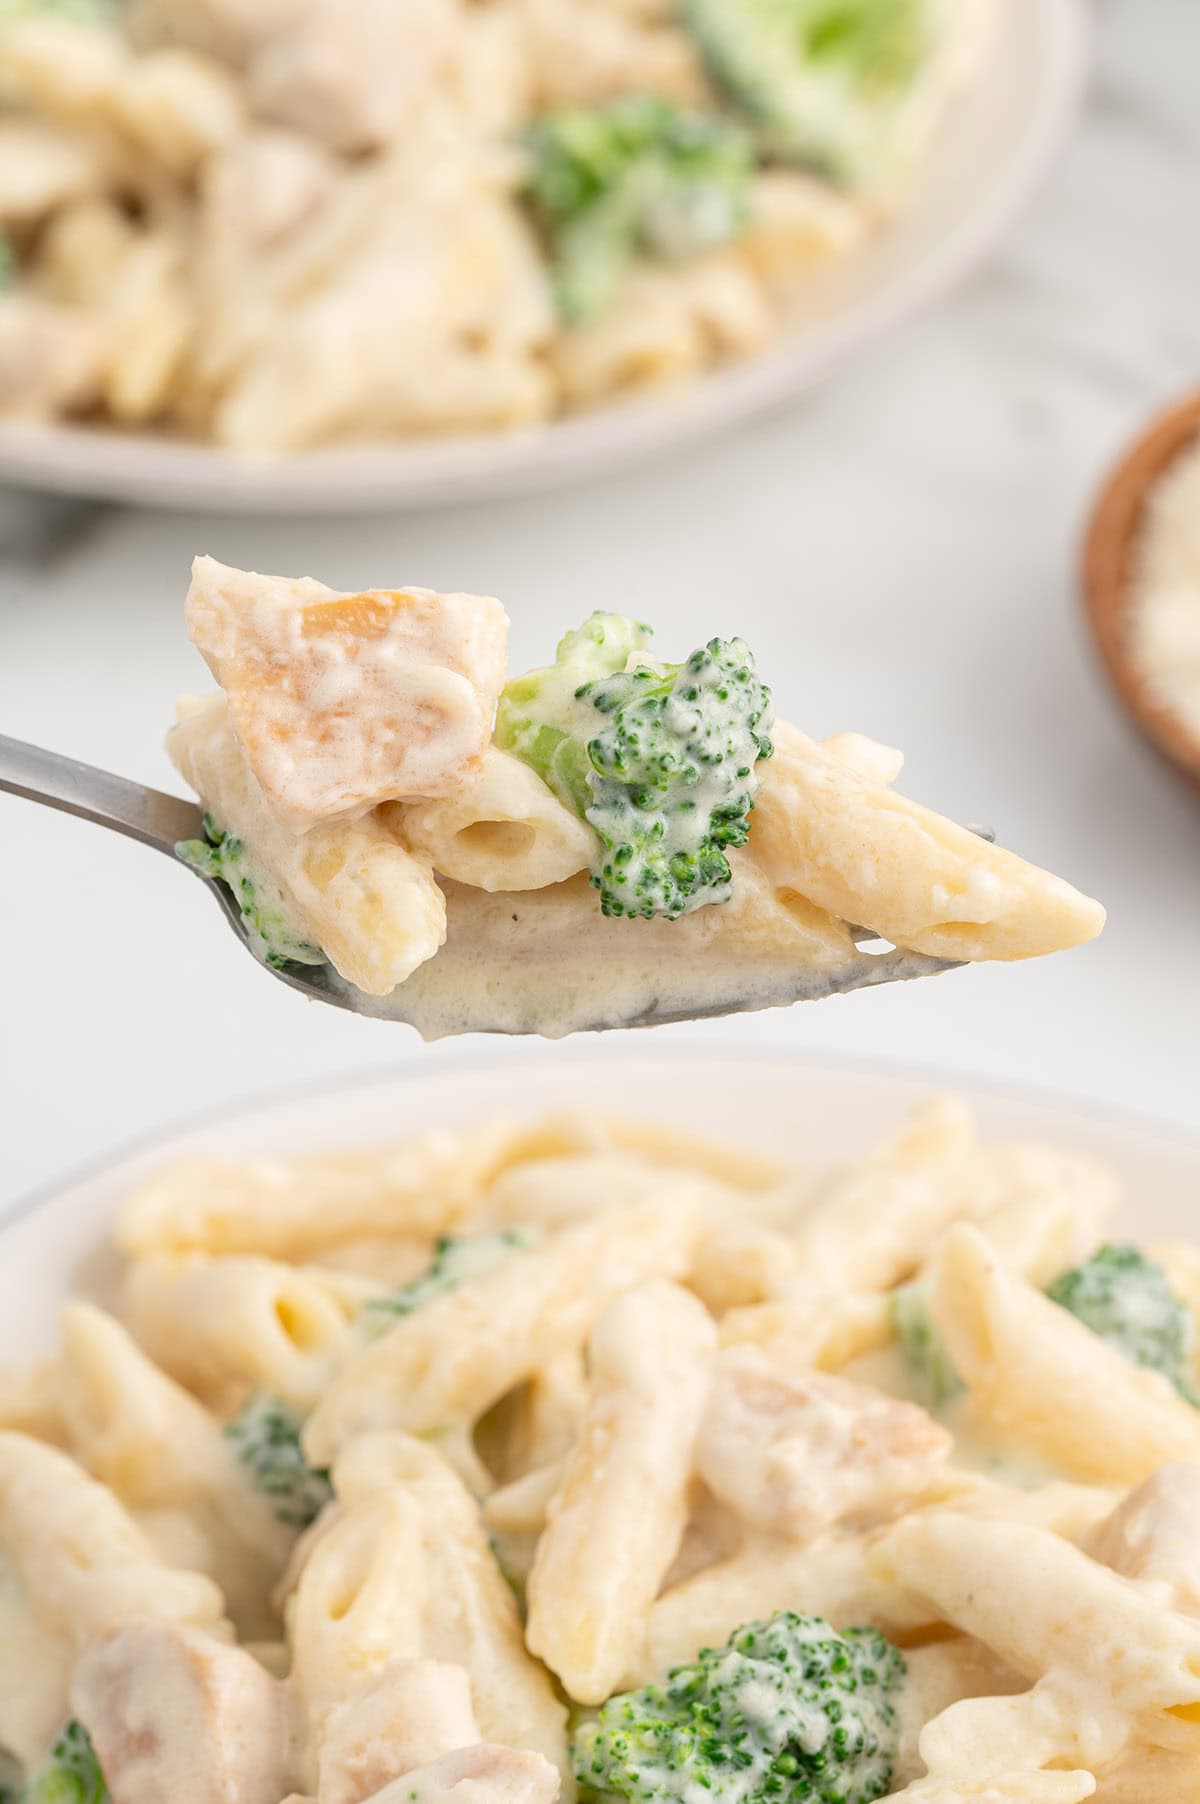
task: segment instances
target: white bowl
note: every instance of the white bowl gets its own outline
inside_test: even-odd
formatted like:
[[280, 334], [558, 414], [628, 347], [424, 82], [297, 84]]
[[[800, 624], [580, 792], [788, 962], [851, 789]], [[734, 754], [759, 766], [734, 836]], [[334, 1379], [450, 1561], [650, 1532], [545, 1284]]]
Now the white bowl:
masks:
[[816, 1165], [847, 1157], [929, 1095], [952, 1088], [975, 1108], [984, 1135], [1054, 1141], [1092, 1152], [1119, 1170], [1131, 1207], [1126, 1226], [1141, 1239], [1194, 1233], [1196, 1195], [1200, 1194], [1200, 1143], [1154, 1124], [1075, 1102], [958, 1081], [944, 1074], [753, 1052], [715, 1057], [698, 1050], [631, 1056], [624, 1041], [606, 1048], [511, 1049], [501, 1062], [433, 1058], [427, 1071], [360, 1078], [259, 1101], [194, 1120], [32, 1198], [0, 1227], [0, 1362], [22, 1360], [55, 1342], [57, 1309], [85, 1267], [84, 1288], [105, 1291], [105, 1262], [95, 1257], [115, 1211], [133, 1185], [163, 1165], [188, 1156], [270, 1156], [393, 1143], [430, 1128], [460, 1125], [497, 1112], [528, 1119], [547, 1108], [584, 1105], [668, 1123]]
[[770, 352], [683, 386], [520, 434], [463, 436], [311, 453], [280, 460], [251, 460], [196, 444], [88, 428], [0, 423], [0, 483], [175, 508], [327, 514], [507, 494], [568, 482], [727, 428], [815, 385], [960, 279], [1006, 235], [1051, 166], [1077, 113], [1088, 62], [1091, 16], [1086, 0], [1004, 0], [997, 42], [986, 70], [948, 120], [912, 208], [901, 221], [828, 281], [815, 286], [799, 320]]

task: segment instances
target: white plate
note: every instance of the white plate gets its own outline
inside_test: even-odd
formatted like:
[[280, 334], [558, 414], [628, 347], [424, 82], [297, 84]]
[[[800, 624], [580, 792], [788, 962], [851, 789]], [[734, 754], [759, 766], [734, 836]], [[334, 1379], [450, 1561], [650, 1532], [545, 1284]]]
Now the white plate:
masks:
[[56, 1309], [83, 1263], [88, 1287], [105, 1291], [105, 1263], [94, 1258], [117, 1206], [135, 1183], [168, 1162], [191, 1156], [268, 1156], [392, 1143], [431, 1128], [460, 1125], [497, 1112], [530, 1119], [546, 1108], [582, 1105], [654, 1119], [815, 1164], [836, 1160], [855, 1152], [928, 1095], [951, 1088], [975, 1106], [984, 1135], [1046, 1139], [1090, 1151], [1118, 1168], [1131, 1206], [1125, 1225], [1140, 1238], [1193, 1234], [1200, 1183], [1200, 1141], [1076, 1102], [960, 1082], [944, 1074], [751, 1052], [716, 1057], [683, 1049], [660, 1055], [630, 1054], [624, 1041], [600, 1051], [590, 1047], [512, 1049], [500, 1063], [434, 1057], [425, 1073], [369, 1077], [257, 1102], [191, 1122], [31, 1199], [0, 1231], [0, 1361], [20, 1360], [54, 1342]]
[[517, 435], [471, 436], [314, 453], [277, 461], [246, 460], [202, 446], [83, 428], [0, 425], [0, 480], [38, 489], [188, 509], [333, 513], [506, 494], [571, 481], [727, 428], [814, 385], [961, 278], [1004, 237], [1045, 176], [1075, 119], [1088, 62], [1090, 15], [1086, 0], [1004, 0], [999, 38], [986, 71], [948, 120], [914, 205], [900, 223], [828, 281], [814, 286], [805, 313], [773, 351], [684, 387]]

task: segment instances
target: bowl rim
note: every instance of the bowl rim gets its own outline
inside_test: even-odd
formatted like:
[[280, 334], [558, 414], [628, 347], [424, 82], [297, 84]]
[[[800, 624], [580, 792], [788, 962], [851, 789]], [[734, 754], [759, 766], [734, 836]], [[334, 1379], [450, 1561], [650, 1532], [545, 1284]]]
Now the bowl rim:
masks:
[[1200, 789], [1200, 736], [1191, 732], [1177, 714], [1155, 699], [1150, 685], [1129, 654], [1125, 630], [1137, 542], [1151, 494], [1175, 461], [1194, 447], [1200, 452], [1200, 387], [1154, 416], [1121, 454], [1100, 487], [1088, 514], [1080, 554], [1081, 597], [1091, 637], [1111, 686], [1136, 730], [1173, 772], [1195, 789]]
[[1050, 174], [1078, 116], [1091, 67], [1097, 26], [1089, 0], [1025, 0], [1027, 16], [1037, 21], [1041, 106], [1027, 117], [979, 206], [973, 207], [933, 247], [843, 312], [783, 336], [755, 357], [707, 372], [687, 387], [651, 392], [528, 430], [400, 439], [376, 445], [338, 447], [271, 459], [240, 456], [199, 442], [85, 426], [0, 421], [0, 480], [48, 492], [188, 511], [349, 514], [380, 509], [452, 504], [547, 490], [614, 471], [780, 407], [817, 384], [853, 352], [918, 313], [955, 285], [1008, 234]]
[[[178, 1140], [228, 1124], [247, 1123], [273, 1109], [431, 1077], [449, 1078], [505, 1071], [566, 1059], [578, 1064], [621, 1062], [630, 1056], [625, 1035], [560, 1042], [542, 1042], [498, 1055], [495, 1050], [461, 1051], [454, 1046], [441, 1055], [425, 1047], [423, 1060], [369, 1067], [297, 1083], [282, 1084], [190, 1112], [119, 1141], [24, 1192], [0, 1210], [0, 1248], [8, 1232], [77, 1188], [103, 1180], [127, 1165], [162, 1151], [165, 1158]], [[642, 1061], [667, 1065], [693, 1063], [747, 1066], [784, 1063], [799, 1071], [805, 1068], [922, 1085], [931, 1091], [970, 1093], [1074, 1116], [1083, 1123], [1102, 1122], [1151, 1139], [1200, 1160], [1200, 1133], [1125, 1103], [1117, 1104], [1059, 1087], [1023, 1083], [1020, 1079], [953, 1070], [939, 1064], [852, 1052], [792, 1047], [754, 1040], [709, 1046], [696, 1037], [636, 1054]]]

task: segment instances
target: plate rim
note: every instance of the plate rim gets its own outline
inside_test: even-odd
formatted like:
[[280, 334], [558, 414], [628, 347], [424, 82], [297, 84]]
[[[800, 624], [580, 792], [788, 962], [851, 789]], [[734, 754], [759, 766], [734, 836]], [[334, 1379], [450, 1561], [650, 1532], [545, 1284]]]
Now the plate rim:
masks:
[[[382, 509], [446, 505], [548, 490], [615, 471], [629, 460], [654, 459], [678, 444], [772, 413], [817, 385], [855, 350], [915, 316], [959, 283], [1012, 229], [1048, 179], [1078, 115], [1094, 58], [1097, 26], [1089, 0], [1028, 0], [1047, 48], [1042, 107], [1028, 122], [982, 205], [957, 223], [943, 241], [846, 313], [785, 337], [758, 356], [714, 370], [684, 389], [647, 394], [528, 431], [459, 434], [425, 440], [413, 437], [375, 446], [334, 447], [272, 460], [243, 457], [200, 443], [55, 424], [0, 422], [0, 481], [48, 494], [146, 506], [166, 511], [286, 514], [316, 509], [325, 517]], [[169, 472], [156, 476], [139, 466], [146, 460]]]
[[[492, 1073], [567, 1059], [580, 1065], [628, 1060], [629, 1048], [624, 1036], [606, 1036], [604, 1042], [543, 1043], [497, 1055], [495, 1050], [435, 1052], [420, 1065], [416, 1061], [363, 1068], [296, 1083], [286, 1083], [174, 1117], [159, 1126], [125, 1138], [22, 1193], [0, 1211], [0, 1250], [9, 1232], [79, 1188], [115, 1177], [125, 1166], [170, 1148], [179, 1139], [236, 1122], [244, 1123], [272, 1109], [427, 1077], [449, 1078]], [[736, 1041], [716, 1050], [697, 1037], [636, 1054], [642, 1061], [666, 1065], [704, 1062], [713, 1065], [787, 1064], [797, 1070], [810, 1069], [925, 1086], [933, 1093], [952, 1092], [1045, 1109], [1146, 1137], [1200, 1163], [1200, 1133], [1124, 1103], [1110, 1104], [1102, 1099], [1053, 1086], [1026, 1084], [1020, 1080], [952, 1070], [939, 1064], [850, 1052], [789, 1047], [762, 1040]]]

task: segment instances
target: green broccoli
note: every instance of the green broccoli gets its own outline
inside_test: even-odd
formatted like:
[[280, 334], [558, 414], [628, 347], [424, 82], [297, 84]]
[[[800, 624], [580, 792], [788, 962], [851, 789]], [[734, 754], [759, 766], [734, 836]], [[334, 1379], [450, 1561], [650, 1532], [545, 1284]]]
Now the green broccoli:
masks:
[[109, 1804], [109, 1791], [87, 1731], [79, 1721], [71, 1720], [63, 1729], [46, 1760], [22, 1785], [8, 1794], [15, 1804]]
[[1059, 1276], [1047, 1289], [1048, 1298], [1069, 1311], [1134, 1364], [1161, 1372], [1190, 1404], [1200, 1406], [1189, 1377], [1195, 1327], [1189, 1309], [1171, 1291], [1163, 1268], [1129, 1243], [1106, 1244], [1083, 1263]]
[[739, 126], [714, 114], [686, 110], [665, 99], [635, 94], [595, 108], [569, 107], [542, 116], [525, 135], [530, 168], [523, 195], [548, 247], [557, 310], [568, 324], [591, 320], [611, 302], [638, 252], [671, 261], [689, 257], [726, 242], [741, 230], [749, 217], [749, 183], [754, 161], [747, 136]]
[[951, 1401], [965, 1389], [931, 1314], [926, 1286], [918, 1280], [899, 1287], [890, 1293], [888, 1303], [891, 1326], [904, 1364], [918, 1394], [918, 1399], [926, 1408], [934, 1410]]
[[785, 1611], [737, 1630], [722, 1649], [702, 1649], [693, 1663], [673, 1669], [664, 1684], [612, 1697], [573, 1737], [576, 1774], [585, 1791], [620, 1795], [641, 1804], [687, 1804], [705, 1794], [743, 1804], [868, 1804], [888, 1792], [898, 1736], [897, 1719], [890, 1697], [902, 1684], [906, 1669], [900, 1653], [874, 1628], [851, 1628], [840, 1634], [822, 1619]]
[[269, 1498], [277, 1518], [285, 1524], [301, 1529], [309, 1526], [334, 1495], [327, 1471], [311, 1468], [303, 1456], [300, 1438], [304, 1418], [286, 1402], [264, 1394], [253, 1398], [224, 1429], [237, 1460], [255, 1486]]
[[534, 1227], [515, 1227], [461, 1239], [442, 1237], [436, 1242], [433, 1260], [428, 1269], [417, 1278], [382, 1296], [369, 1300], [360, 1311], [360, 1318], [369, 1333], [384, 1332], [397, 1318], [407, 1315], [472, 1279], [481, 1276], [513, 1255], [534, 1245], [540, 1236]]
[[692, 909], [730, 899], [732, 875], [725, 848], [745, 844], [759, 780], [754, 766], [770, 755], [770, 692], [758, 678], [752, 654], [741, 639], [709, 641], [682, 664], [659, 666], [645, 659], [651, 630], [621, 616], [596, 614], [558, 646], [555, 665], [514, 680], [503, 691], [497, 717], [495, 743], [526, 761], [599, 835], [591, 876], [606, 916], [675, 919]]
[[11, 238], [0, 230], [0, 293], [4, 292], [15, 285], [17, 274], [17, 262], [16, 253]]
[[292, 921], [290, 907], [280, 887], [252, 860], [242, 840], [220, 828], [210, 813], [204, 813], [204, 838], [177, 842], [175, 854], [204, 878], [218, 880], [230, 890], [237, 904], [257, 955], [270, 967], [277, 970], [291, 963], [314, 965], [326, 963], [323, 952], [305, 938]]
[[873, 185], [903, 159], [902, 124], [904, 105], [937, 42], [940, 10], [937, 0], [682, 0], [682, 16], [718, 89], [747, 116], [763, 155], [813, 168], [851, 189]]

